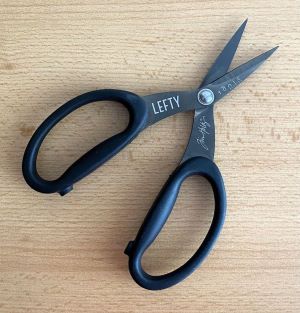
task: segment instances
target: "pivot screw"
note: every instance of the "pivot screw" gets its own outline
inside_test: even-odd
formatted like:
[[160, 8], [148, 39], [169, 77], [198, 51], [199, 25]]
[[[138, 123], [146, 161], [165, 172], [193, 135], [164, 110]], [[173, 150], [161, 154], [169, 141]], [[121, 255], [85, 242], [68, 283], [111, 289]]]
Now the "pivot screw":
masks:
[[214, 93], [209, 89], [203, 89], [198, 92], [198, 101], [203, 105], [207, 106], [213, 103], [214, 101]]

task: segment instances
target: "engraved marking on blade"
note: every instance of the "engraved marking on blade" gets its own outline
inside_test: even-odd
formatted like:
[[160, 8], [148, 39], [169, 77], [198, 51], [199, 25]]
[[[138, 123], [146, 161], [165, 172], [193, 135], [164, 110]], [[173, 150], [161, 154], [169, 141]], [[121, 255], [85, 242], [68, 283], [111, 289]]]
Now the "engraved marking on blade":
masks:
[[230, 80], [227, 84], [223, 85], [219, 88], [218, 93], [220, 95], [222, 95], [229, 92], [235, 87], [241, 83], [242, 81], [239, 77], [238, 75], [235, 79]]
[[156, 101], [157, 102], [152, 102], [152, 107], [154, 114], [158, 114], [171, 110], [173, 110], [180, 107], [179, 99], [179, 95], [171, 97]]
[[199, 124], [198, 129], [201, 135], [196, 138], [197, 143], [202, 145], [201, 146], [206, 150], [208, 150], [208, 146], [206, 145], [205, 140], [206, 135], [209, 135], [208, 128], [212, 127], [211, 126], [206, 120], [206, 117], [204, 116], [203, 115], [200, 119], [200, 126]]

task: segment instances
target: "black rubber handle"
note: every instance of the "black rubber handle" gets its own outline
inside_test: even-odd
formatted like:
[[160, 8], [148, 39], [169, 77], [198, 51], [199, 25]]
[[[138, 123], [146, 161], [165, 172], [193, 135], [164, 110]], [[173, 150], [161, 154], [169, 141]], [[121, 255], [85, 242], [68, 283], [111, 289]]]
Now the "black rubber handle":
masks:
[[[24, 154], [22, 168], [24, 177], [29, 186], [38, 191], [44, 193], [52, 193], [57, 192], [63, 195], [72, 190], [73, 184], [89, 174], [115, 155], [133, 140], [144, 127], [147, 119], [147, 106], [143, 99], [137, 95], [126, 91], [110, 89], [104, 89], [89, 92], [81, 95], [69, 101], [63, 105], [48, 117], [39, 127], [35, 132], [28, 144]], [[39, 149], [46, 136], [55, 125], [69, 114], [78, 108], [89, 103], [102, 100], [114, 101], [122, 103], [129, 110], [129, 124], [125, 130], [115, 135], [94, 147], [80, 158], [65, 171], [58, 179], [51, 181], [47, 181], [39, 176], [36, 167], [36, 161]]]
[[[209, 159], [202, 157], [194, 157], [181, 164], [169, 178], [148, 213], [139, 231], [135, 240], [130, 242], [125, 250], [125, 254], [129, 255], [129, 267], [130, 273], [137, 284], [146, 289], [153, 290], [161, 290], [172, 286], [180, 282], [192, 273], [202, 262], [209, 253], [215, 242], [221, 230], [225, 218], [226, 208], [226, 195], [222, 177], [220, 172], [215, 164]], [[203, 176], [210, 182], [213, 190], [215, 201], [215, 209], [212, 223], [206, 236], [200, 247], [192, 257], [183, 265], [177, 269], [169, 273], [158, 276], [152, 276], [148, 274], [142, 269], [141, 260], [145, 251], [152, 243], [160, 232], [173, 208], [177, 198], [182, 182], [188, 177], [195, 174]]]

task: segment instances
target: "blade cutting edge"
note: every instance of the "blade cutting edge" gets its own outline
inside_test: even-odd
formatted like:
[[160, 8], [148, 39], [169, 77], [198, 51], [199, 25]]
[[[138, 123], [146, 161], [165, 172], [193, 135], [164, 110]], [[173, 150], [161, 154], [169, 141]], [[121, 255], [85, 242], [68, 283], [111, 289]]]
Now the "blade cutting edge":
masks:
[[278, 46], [277, 46], [261, 54], [247, 62], [239, 66], [233, 70], [216, 80], [208, 85], [203, 87], [213, 91], [214, 95], [214, 104], [221, 99], [230, 92], [247, 78], [261, 65], [277, 50]]
[[248, 20], [247, 18], [237, 30], [220, 53], [206, 75], [202, 82], [200, 86], [200, 88], [203, 86], [208, 84], [214, 81], [222, 76], [226, 74], [231, 64], [237, 49], [242, 36], [246, 26]]

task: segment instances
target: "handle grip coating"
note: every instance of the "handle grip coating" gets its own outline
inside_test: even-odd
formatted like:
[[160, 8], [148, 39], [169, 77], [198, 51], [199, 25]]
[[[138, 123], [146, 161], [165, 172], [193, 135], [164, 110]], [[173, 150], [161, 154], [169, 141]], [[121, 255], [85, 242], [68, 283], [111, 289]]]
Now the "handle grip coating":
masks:
[[[126, 91], [110, 89], [103, 89], [89, 92], [81, 95], [67, 102], [49, 116], [39, 127], [33, 135], [26, 148], [23, 159], [22, 167], [23, 175], [28, 185], [37, 191], [44, 193], [51, 193], [58, 192], [63, 195], [72, 190], [73, 184], [86, 176], [96, 169], [115, 155], [133, 140], [144, 127], [146, 123], [148, 113], [146, 104], [142, 98], [135, 94]], [[129, 112], [129, 124], [125, 130], [107, 139], [90, 150], [81, 157], [66, 170], [58, 179], [50, 181], [46, 180], [39, 176], [36, 166], [36, 161], [39, 149], [46, 136], [55, 125], [69, 114], [78, 108], [89, 103], [104, 100], [120, 102], [126, 107]]]
[[[209, 159], [202, 157], [194, 157], [181, 164], [169, 178], [162, 189], [148, 213], [134, 241], [129, 242], [125, 252], [129, 257], [129, 270], [131, 275], [137, 284], [146, 289], [153, 290], [161, 290], [173, 286], [191, 274], [202, 262], [209, 253], [215, 243], [224, 222], [226, 210], [226, 195], [222, 177], [220, 172], [215, 164]], [[212, 223], [204, 240], [194, 255], [183, 265], [177, 269], [167, 274], [156, 276], [149, 275], [142, 269], [141, 260], [145, 251], [153, 242], [163, 227], [171, 212], [176, 201], [181, 185], [186, 178], [195, 174], [203, 176], [208, 180], [212, 187], [215, 201], [215, 209]]]

